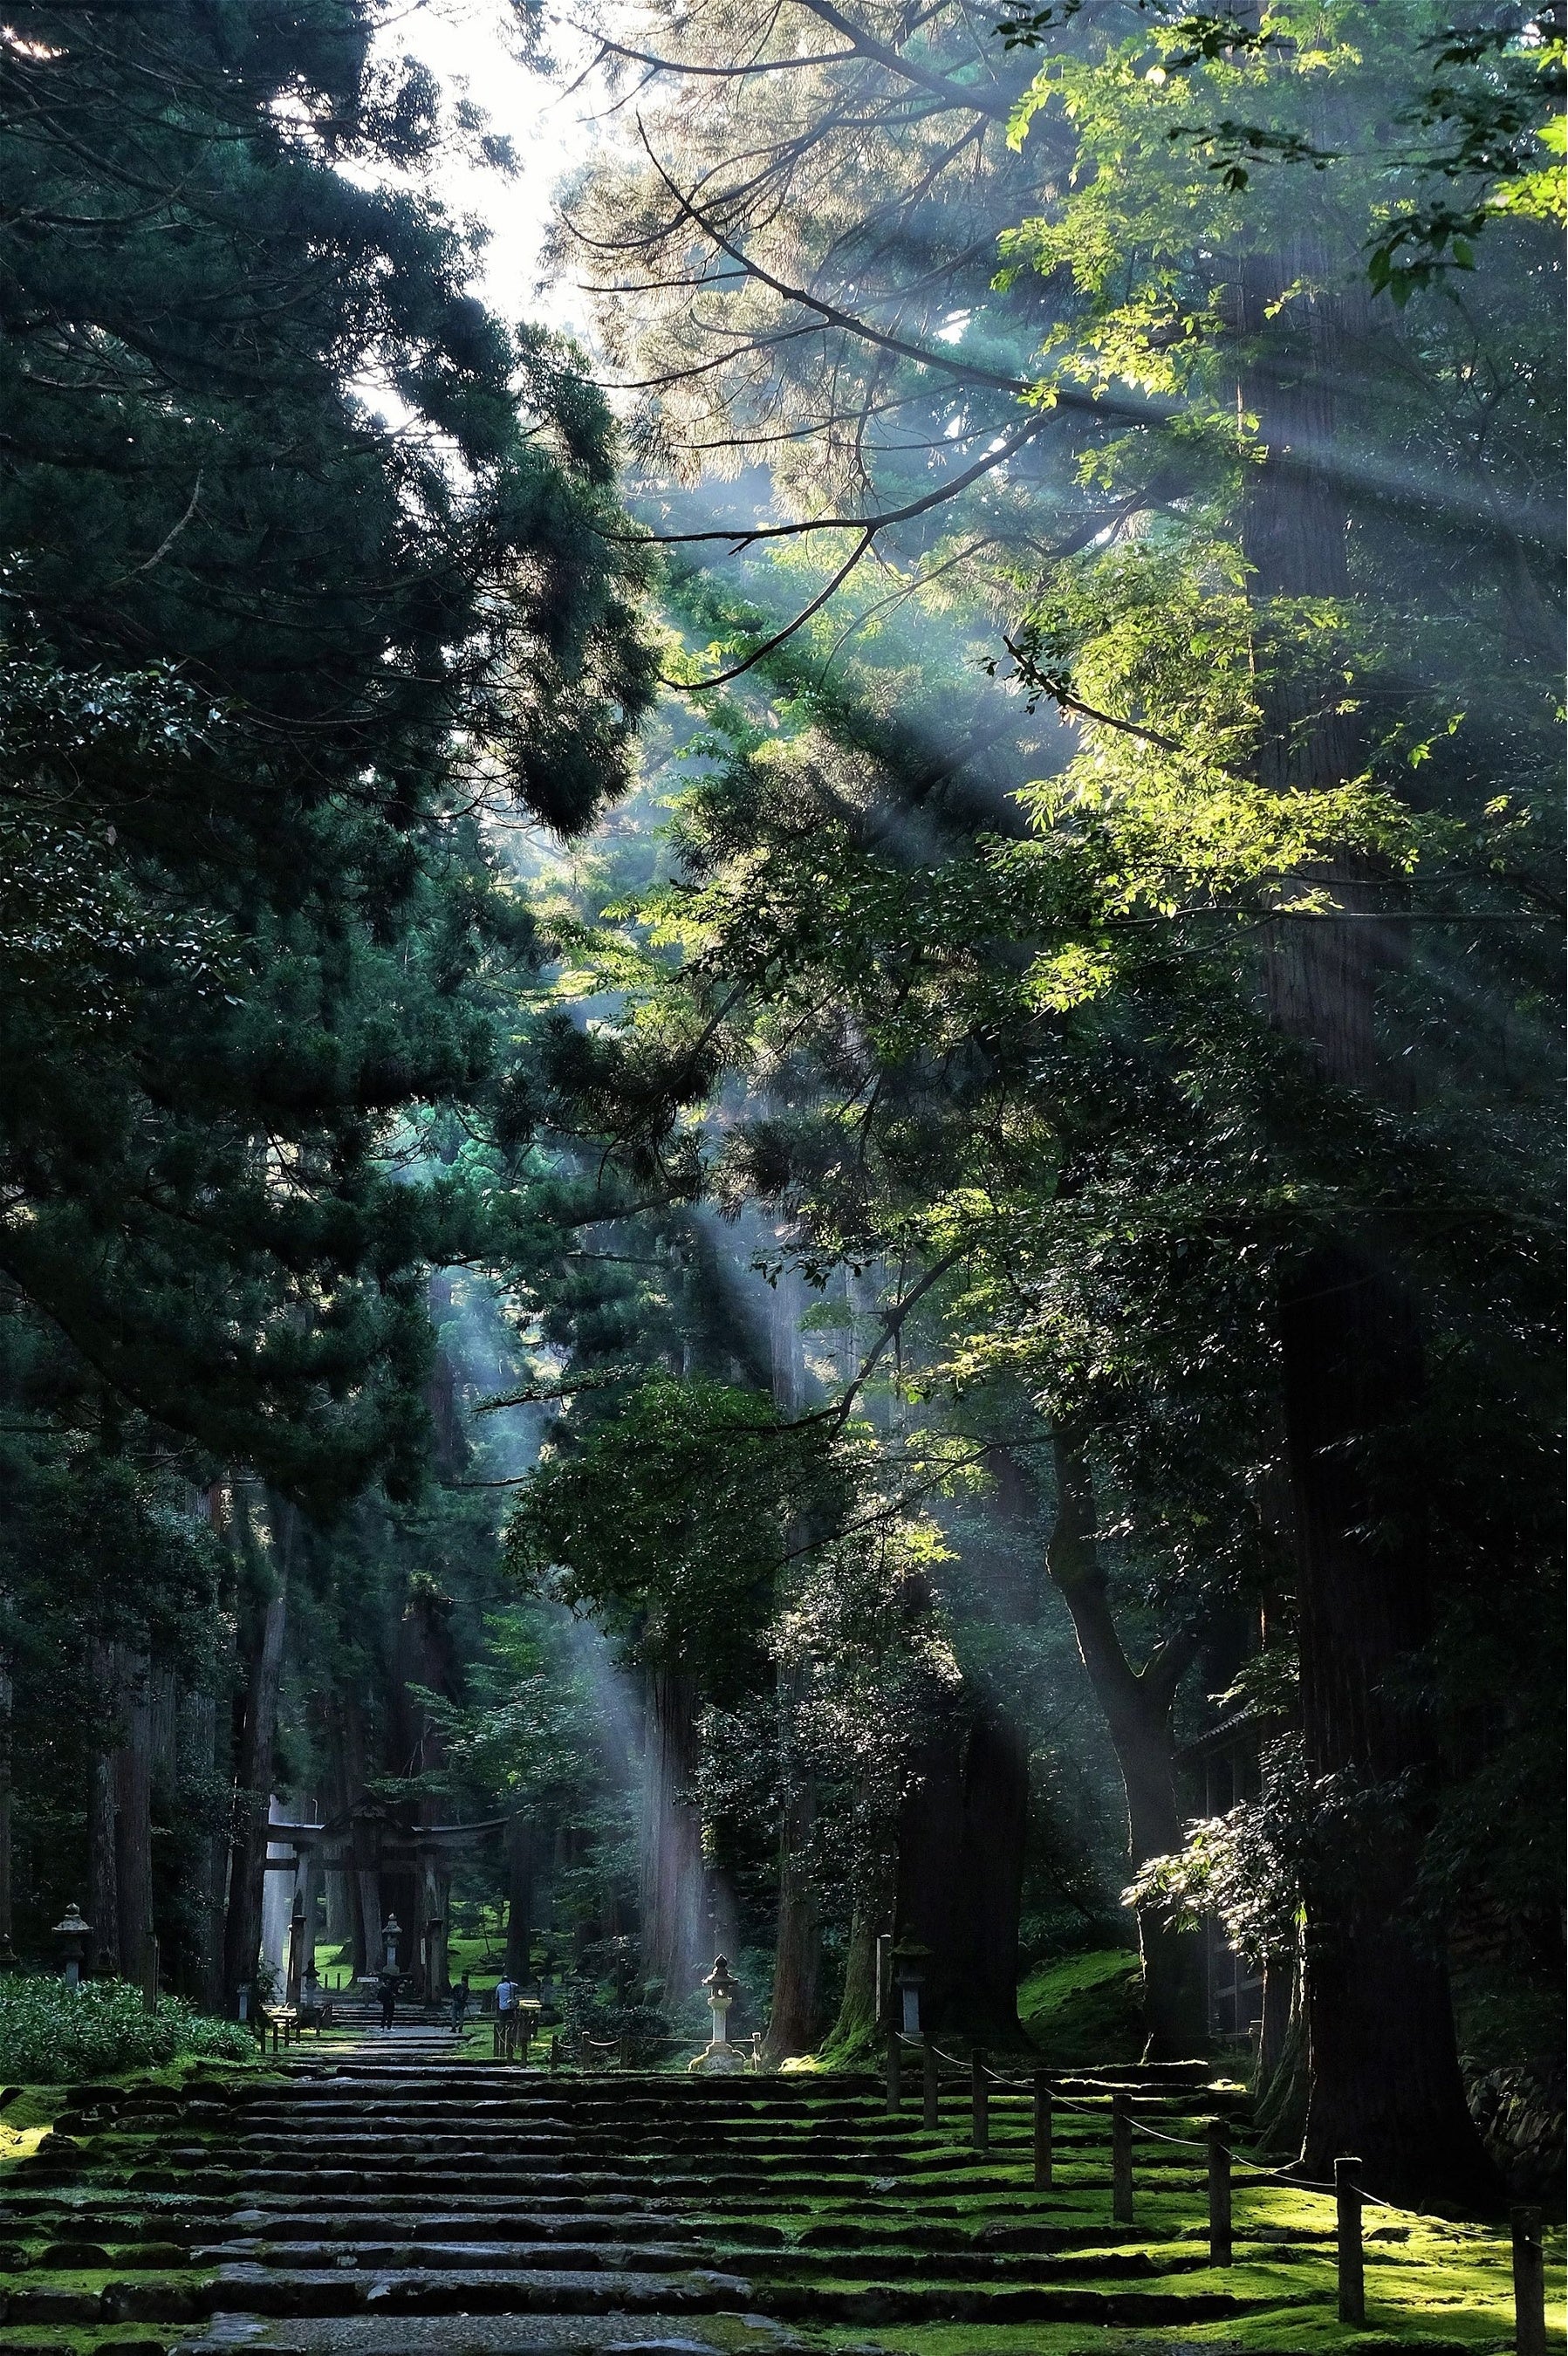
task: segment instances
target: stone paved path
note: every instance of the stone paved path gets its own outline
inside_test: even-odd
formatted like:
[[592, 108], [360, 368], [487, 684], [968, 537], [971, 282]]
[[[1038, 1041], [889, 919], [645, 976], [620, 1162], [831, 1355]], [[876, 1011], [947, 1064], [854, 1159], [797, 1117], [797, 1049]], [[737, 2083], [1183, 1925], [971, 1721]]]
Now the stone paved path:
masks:
[[[456, 2058], [440, 2034], [411, 2030], [304, 2049], [274, 2072], [200, 2078], [182, 2090], [77, 2088], [54, 2134], [0, 2189], [4, 2310], [0, 2348], [74, 2348], [71, 2326], [119, 2329], [93, 2350], [313, 2356], [696, 2356], [805, 2350], [824, 2325], [1053, 2320], [1138, 2327], [1240, 2316], [1253, 2303], [1208, 2276], [1203, 2245], [1173, 2223], [1130, 2232], [1109, 2223], [1101, 2124], [1063, 2120], [1062, 2189], [1054, 2198], [1028, 2190], [1023, 2169], [1026, 2108], [1000, 2115], [990, 2158], [965, 2148], [966, 2110], [956, 2090], [940, 2136], [919, 2132], [918, 2094], [892, 2119], [872, 2078], [792, 2076], [720, 2080], [650, 2074], [571, 2077]], [[1147, 2148], [1175, 2184], [1186, 2162]], [[1195, 2179], [1184, 2213], [1201, 2214]]]

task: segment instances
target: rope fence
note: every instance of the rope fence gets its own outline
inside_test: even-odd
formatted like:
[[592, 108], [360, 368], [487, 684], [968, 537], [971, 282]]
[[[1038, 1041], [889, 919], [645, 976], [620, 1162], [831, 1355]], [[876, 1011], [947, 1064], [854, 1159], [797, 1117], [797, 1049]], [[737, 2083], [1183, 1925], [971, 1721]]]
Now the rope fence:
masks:
[[[912, 2048], [919, 2058], [923, 2128], [939, 2128], [943, 2064], [970, 2085], [971, 2146], [979, 2154], [990, 2149], [990, 2102], [993, 2090], [1026, 2094], [1032, 2103], [1032, 2174], [1035, 2190], [1051, 2190], [1055, 2176], [1054, 2117], [1058, 2109], [1098, 2123], [1107, 2115], [1105, 2097], [1097, 2104], [1073, 2100], [1061, 2093], [1043, 2069], [1025, 2078], [995, 2070], [978, 2047], [965, 2062], [929, 2039], [889, 2029], [886, 2040], [886, 2111], [891, 2117], [902, 2111], [904, 2049]], [[1219, 2269], [1233, 2264], [1232, 2153], [1225, 2120], [1211, 2118], [1202, 2137], [1170, 2133], [1134, 2116], [1131, 2089], [1108, 2085], [1112, 2222], [1130, 2225], [1133, 2219], [1133, 2137], [1203, 2155], [1208, 2195], [1209, 2264]], [[1361, 2159], [1347, 2154], [1336, 2158], [1332, 2183], [1305, 2179], [1289, 2166], [1270, 2168], [1249, 2162], [1244, 2182], [1273, 2181], [1334, 2199], [1337, 2315], [1341, 2322], [1360, 2329], [1366, 2320], [1362, 2211], [1369, 2206], [1416, 2222], [1430, 2222], [1418, 2211], [1370, 2192], [1361, 2182]], [[1516, 2330], [1514, 2356], [1545, 2356], [1543, 2211], [1537, 2206], [1520, 2206], [1510, 2211]]]

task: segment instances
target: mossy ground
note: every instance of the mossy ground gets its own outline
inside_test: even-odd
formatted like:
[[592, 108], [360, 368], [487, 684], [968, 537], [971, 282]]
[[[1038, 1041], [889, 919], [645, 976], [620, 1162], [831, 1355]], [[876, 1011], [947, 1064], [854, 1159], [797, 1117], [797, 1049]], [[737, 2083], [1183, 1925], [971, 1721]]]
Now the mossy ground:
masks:
[[[1364, 2218], [1367, 2327], [1358, 2331], [1337, 2322], [1334, 2201], [1283, 2183], [1237, 2183], [1233, 2197], [1234, 2264], [1171, 2274], [1159, 2287], [1176, 2300], [1221, 2292], [1256, 2304], [1249, 2314], [1131, 2330], [1100, 2322], [957, 2323], [828, 2327], [811, 2336], [842, 2356], [1155, 2356], [1153, 2351], [1187, 2344], [1218, 2356], [1295, 2356], [1386, 2350], [1451, 2351], [1451, 2356], [1498, 2356], [1513, 2348], [1514, 2317], [1510, 2244], [1507, 2230], [1368, 2207]], [[1090, 2145], [1061, 2145], [1055, 2187], [1036, 2193], [1007, 2156], [1004, 2140], [984, 2165], [993, 2190], [971, 2190], [973, 2158], [956, 2156], [953, 2169], [922, 2175], [922, 2204], [929, 2216], [938, 2204], [972, 2229], [1033, 2223], [1104, 2230], [1112, 2222], [1101, 2155]], [[1099, 2244], [1103, 2259], [1142, 2250], [1158, 2258], [1202, 2254], [1207, 2240], [1205, 2179], [1172, 2153], [1151, 2164], [1140, 2146], [1139, 2168], [1158, 2169], [1158, 2189], [1138, 2184], [1133, 2224], [1120, 2240]], [[1548, 2345], [1564, 2347], [1564, 2233], [1548, 2231]], [[910, 2261], [930, 2280], [942, 2277], [941, 2256]], [[933, 2153], [952, 2149], [951, 2134], [916, 2139]], [[813, 2214], [843, 2216], [836, 2201], [811, 2204]], [[1098, 2280], [1089, 2273], [1077, 2286], [1093, 2291]]]
[[1138, 1958], [1127, 1949], [1097, 1949], [1050, 1962], [1031, 1974], [1019, 1987], [1019, 2019], [1032, 2041], [1054, 2067], [1068, 2068], [1136, 2058], [1144, 2038], [1138, 2000]]
[[[918, 2199], [908, 2176], [856, 2186], [852, 2178], [805, 2185], [796, 2163], [788, 2190], [780, 2169], [777, 2221], [822, 2289], [841, 2286], [868, 2310], [855, 2324], [803, 2326], [800, 2335], [826, 2356], [1145, 2356], [1189, 2344], [1197, 2356], [1360, 2356], [1382, 2350], [1414, 2356], [1499, 2356], [1513, 2346], [1512, 2273], [1507, 2232], [1369, 2208], [1365, 2217], [1368, 2328], [1351, 2331], [1337, 2321], [1333, 2201], [1277, 2181], [1253, 2181], [1240, 2154], [1233, 2208], [1235, 2264], [1219, 2271], [1206, 2265], [1205, 2192], [1199, 2155], [1175, 2145], [1138, 2142], [1134, 2224], [1112, 2229], [1101, 2105], [1058, 2112], [1056, 2184], [1037, 2192], [1026, 2173], [1027, 2107], [1016, 2093], [995, 2098], [990, 2154], [968, 2149], [965, 2098], [949, 2084], [941, 2128], [899, 2137], [918, 2180]], [[996, 2269], [975, 2286], [1001, 2291], [1028, 2263], [984, 2238], [987, 2228], [1045, 2226], [1063, 2231], [1073, 2254], [1071, 2287], [1089, 2293], [1125, 2290], [1130, 2256], [1155, 2270], [1138, 2279], [1176, 2304], [1157, 2327], [1078, 2320], [905, 2322], [874, 2320], [878, 2285], [886, 2284], [890, 2305], [910, 2283], [940, 2284], [946, 2278], [940, 2245], [886, 2254], [889, 2229], [913, 2222], [955, 2228], [976, 2251], [997, 2253]], [[83, 2356], [168, 2346], [180, 2330], [155, 2324], [0, 2324], [0, 2352], [74, 2350]], [[0, 2180], [39, 2143], [68, 2102], [65, 2088], [22, 2089], [0, 2115]], [[40, 2244], [23, 2279], [30, 2289], [96, 2293], [121, 2269], [40, 2267]], [[1550, 2345], [1563, 2348], [1563, 2234], [1549, 2236]], [[1114, 1979], [1078, 1960], [1060, 1970], [1057, 2010]], [[128, 2074], [119, 2083], [168, 2087], [220, 2074], [209, 2065], [182, 2063]], [[865, 2236], [860, 2252], [812, 2240], [812, 2226], [832, 2224]], [[1218, 2294], [1244, 2304], [1246, 2312], [1205, 2317], [1198, 2303]], [[840, 2101], [832, 2077], [819, 2077], [806, 2100]], [[475, 2054], [489, 2051], [488, 2023], [463, 2040]], [[157, 2267], [134, 2270], [143, 2286], [163, 2278]], [[196, 2275], [170, 2273], [170, 2288], [190, 2287]], [[1194, 2123], [1168, 2115], [1168, 2130], [1187, 2133]], [[702, 2188], [693, 2186], [693, 2215], [703, 2211]], [[19, 2224], [18, 2241], [42, 2231]]]

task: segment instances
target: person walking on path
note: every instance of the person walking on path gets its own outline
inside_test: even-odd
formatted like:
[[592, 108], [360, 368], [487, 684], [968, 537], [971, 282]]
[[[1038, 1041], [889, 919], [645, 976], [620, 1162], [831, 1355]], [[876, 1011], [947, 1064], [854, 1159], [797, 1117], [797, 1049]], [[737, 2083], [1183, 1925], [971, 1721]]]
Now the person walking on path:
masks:
[[503, 2057], [510, 2055], [515, 2037], [517, 2015], [518, 1987], [508, 1973], [503, 1972], [495, 1992], [499, 2047]]
[[453, 2033], [462, 2036], [471, 1992], [469, 1974], [466, 1971], [458, 1984], [453, 1987], [451, 1993], [452, 2024]]
[[381, 2026], [383, 2031], [390, 2031], [393, 2026], [396, 2002], [400, 1981], [399, 1974], [390, 1969], [383, 1969], [377, 1980], [381, 2004]]

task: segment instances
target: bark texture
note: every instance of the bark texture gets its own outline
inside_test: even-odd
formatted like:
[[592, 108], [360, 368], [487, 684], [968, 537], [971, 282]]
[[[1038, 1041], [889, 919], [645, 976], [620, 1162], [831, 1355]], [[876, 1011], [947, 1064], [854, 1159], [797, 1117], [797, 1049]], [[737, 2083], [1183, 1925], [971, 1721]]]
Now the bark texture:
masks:
[[14, 1690], [9, 1655], [0, 1655], [0, 1969], [7, 1968], [14, 1959], [13, 1936], [13, 1826], [14, 1806], [13, 1763]]
[[534, 1890], [535, 1833], [532, 1819], [520, 1813], [510, 1819], [506, 1837], [508, 1877], [508, 1908], [505, 1968], [510, 1976], [520, 1982], [532, 1979], [532, 1935]]
[[895, 1894], [894, 1859], [890, 1851], [865, 1858], [854, 1897], [840, 2008], [829, 2039], [834, 2049], [858, 2049], [874, 2040], [877, 2028], [877, 1942], [879, 1934], [891, 1932]]
[[145, 1987], [151, 1973], [155, 1938], [151, 1813], [154, 1730], [151, 1664], [144, 1653], [127, 1659], [124, 1682], [124, 1740], [113, 1755], [113, 1776], [115, 1815], [116, 1890], [120, 1969], [124, 1977]]
[[119, 1943], [120, 1915], [116, 1842], [115, 1726], [119, 1706], [119, 1657], [116, 1646], [95, 1641], [90, 1657], [93, 1691], [102, 1697], [112, 1720], [104, 1746], [94, 1754], [89, 1771], [88, 1815], [88, 1881], [86, 1918], [91, 1929], [88, 1953], [93, 1972], [102, 1975], [118, 1975], [121, 1967]]
[[[1159, 1646], [1137, 1670], [1127, 1658], [1111, 1606], [1107, 1576], [1096, 1545], [1092, 1477], [1082, 1445], [1072, 1433], [1058, 1431], [1053, 1440], [1058, 1512], [1047, 1552], [1047, 1569], [1071, 1615], [1081, 1657], [1106, 1722], [1126, 1794], [1130, 1855], [1133, 1868], [1181, 1847], [1183, 1838], [1172, 1720], [1176, 1692], [1196, 1648], [1184, 1633]], [[1197, 1933], [1176, 1929], [1147, 1912], [1138, 1917], [1148, 2059], [1185, 2059], [1204, 2051], [1208, 2040], [1203, 1957]]]
[[644, 1970], [662, 1982], [669, 1999], [677, 2001], [695, 1986], [713, 1959], [705, 1955], [704, 1873], [699, 1814], [692, 1797], [698, 1764], [697, 1725], [698, 1697], [695, 1681], [682, 1671], [660, 1666], [649, 1673], [647, 1699], [641, 1906]]
[[[1341, 1805], [1339, 1835], [1307, 1886], [1305, 1983], [1310, 2090], [1303, 2159], [1318, 2175], [1338, 2153], [1360, 2154], [1370, 2182], [1394, 2200], [1474, 2202], [1490, 2196], [1494, 2179], [1464, 2100], [1444, 1960], [1419, 1920], [1420, 1820], [1410, 1801], [1429, 1766], [1422, 1732], [1402, 1692], [1430, 1633], [1431, 1534], [1396, 1476], [1402, 1431], [1422, 1396], [1423, 1354], [1418, 1305], [1377, 1241], [1350, 1226], [1299, 1255], [1282, 1282], [1279, 1310], [1288, 1460], [1298, 1541], [1304, 1740], [1310, 1773]], [[1350, 511], [1321, 462], [1336, 437], [1336, 385], [1349, 364], [1348, 320], [1310, 236], [1253, 274], [1244, 292], [1241, 328], [1253, 338], [1247, 399], [1259, 413], [1267, 462], [1254, 471], [1244, 530], [1267, 656], [1270, 599], [1341, 597], [1348, 587]], [[1379, 981], [1398, 955], [1393, 927], [1375, 920], [1389, 887], [1347, 862], [1330, 862], [1324, 873], [1337, 914], [1277, 923], [1266, 950], [1265, 988], [1274, 1027], [1302, 1044], [1320, 1081], [1376, 1097], [1394, 1092], [1380, 1061], [1376, 1023]], [[1304, 696], [1291, 669], [1267, 697], [1261, 772], [1265, 783], [1310, 792], [1342, 785], [1359, 767], [1353, 719]], [[1301, 290], [1268, 316], [1293, 283]]]
[[279, 1549], [278, 1585], [257, 1617], [245, 1658], [245, 1677], [239, 1701], [235, 1747], [236, 1818], [232, 1840], [224, 1937], [224, 1987], [229, 2008], [237, 2008], [238, 1989], [253, 1979], [261, 1936], [262, 1905], [268, 1840], [267, 1826], [278, 1697], [287, 1613], [288, 1546]]
[[822, 1929], [819, 1905], [812, 1879], [804, 1869], [804, 1853], [815, 1816], [814, 1791], [805, 1779], [789, 1800], [780, 1831], [776, 1965], [772, 2006], [766, 2040], [767, 2057], [775, 2062], [812, 2051], [821, 2034]]
[[921, 2025], [936, 2032], [959, 2029], [976, 2037], [1005, 2038], [1017, 2036], [1018, 1932], [1028, 1790], [1027, 1753], [1021, 1738], [986, 1697], [970, 1690], [960, 1706], [934, 1725], [921, 1749], [915, 1783], [900, 1814], [894, 1926], [899, 1934], [930, 1949], [921, 2002]]

